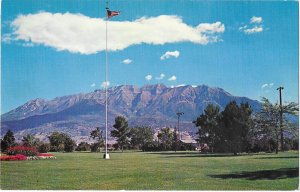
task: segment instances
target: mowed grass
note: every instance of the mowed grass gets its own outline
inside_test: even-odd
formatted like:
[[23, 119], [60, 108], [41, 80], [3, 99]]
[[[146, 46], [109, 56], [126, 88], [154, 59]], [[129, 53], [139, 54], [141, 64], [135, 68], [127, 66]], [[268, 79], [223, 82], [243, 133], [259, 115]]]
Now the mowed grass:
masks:
[[220, 154], [212, 155], [201, 155], [195, 152], [168, 152], [158, 153], [126, 152], [122, 153], [112, 152], [110, 160], [104, 160], [101, 153], [56, 153], [57, 160], [45, 160], [10, 162], [1, 162], [1, 189], [50, 189], [54, 190], [59, 189], [83, 189], [106, 190], [110, 189], [119, 190], [215, 190], [294, 190], [298, 188], [298, 152], [284, 152], [277, 155], [273, 154], [264, 154], [233, 156]]

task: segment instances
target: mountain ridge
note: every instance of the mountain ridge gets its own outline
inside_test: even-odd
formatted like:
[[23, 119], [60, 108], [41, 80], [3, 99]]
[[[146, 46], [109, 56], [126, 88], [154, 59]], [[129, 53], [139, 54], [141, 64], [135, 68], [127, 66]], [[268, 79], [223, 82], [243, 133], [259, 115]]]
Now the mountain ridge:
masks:
[[[238, 104], [242, 102], [248, 102], [254, 110], [258, 110], [260, 105], [258, 101], [243, 97], [233, 96], [228, 92], [221, 88], [204, 85], [194, 86], [188, 85], [177, 87], [168, 87], [162, 84], [156, 84], [152, 85], [147, 85], [140, 87], [133, 85], [122, 85], [108, 88], [109, 97], [108, 101], [109, 109], [109, 125], [111, 129], [114, 122], [114, 118], [119, 115], [124, 116], [128, 121], [130, 126], [141, 125], [150, 126], [154, 128], [166, 126], [175, 126], [177, 121], [176, 112], [181, 111], [185, 113], [181, 118], [182, 128], [187, 131], [194, 131], [196, 130], [192, 122], [198, 116], [202, 113], [208, 103], [212, 103], [220, 106], [222, 110], [230, 101], [235, 100]], [[73, 136], [88, 136], [89, 131], [97, 127], [104, 128], [105, 100], [105, 91], [102, 89], [97, 89], [92, 92], [69, 95], [55, 98], [51, 100], [47, 100], [40, 98], [34, 99], [2, 115], [1, 119], [2, 135], [7, 129], [11, 129], [20, 135], [28, 133], [45, 135], [53, 131], [64, 131], [69, 133]]]

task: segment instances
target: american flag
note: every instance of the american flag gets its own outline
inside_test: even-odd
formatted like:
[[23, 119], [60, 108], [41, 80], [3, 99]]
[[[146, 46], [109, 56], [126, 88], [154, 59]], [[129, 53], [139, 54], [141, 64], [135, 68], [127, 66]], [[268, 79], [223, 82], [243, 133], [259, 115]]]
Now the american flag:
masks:
[[107, 10], [107, 17], [108, 19], [112, 17], [116, 16], [120, 14], [120, 11], [113, 11]]

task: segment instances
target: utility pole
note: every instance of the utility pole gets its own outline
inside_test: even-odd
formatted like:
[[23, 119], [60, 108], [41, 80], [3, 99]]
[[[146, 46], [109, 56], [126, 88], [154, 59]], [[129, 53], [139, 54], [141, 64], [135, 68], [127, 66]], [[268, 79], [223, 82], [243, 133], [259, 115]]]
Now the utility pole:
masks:
[[280, 137], [281, 147], [281, 151], [284, 151], [284, 146], [283, 148], [284, 143], [283, 134], [283, 130], [282, 126], [283, 118], [282, 101], [282, 90], [285, 88], [281, 86], [276, 89], [279, 91], [279, 95], [280, 109]]
[[181, 136], [179, 127], [180, 123], [179, 125], [180, 120], [180, 116], [184, 114], [183, 112], [177, 112], [176, 115], [177, 113], [178, 121], [178, 127], [177, 125], [179, 136], [179, 140], [181, 140]]

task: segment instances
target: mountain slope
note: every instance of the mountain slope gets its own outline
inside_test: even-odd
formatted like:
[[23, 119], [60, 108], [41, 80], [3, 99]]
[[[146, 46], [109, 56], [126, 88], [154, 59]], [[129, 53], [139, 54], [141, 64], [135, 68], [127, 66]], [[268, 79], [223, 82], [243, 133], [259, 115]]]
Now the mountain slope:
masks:
[[[185, 113], [181, 118], [182, 130], [191, 131], [196, 130], [192, 122], [196, 117], [200, 115], [208, 104], [211, 103], [218, 105], [223, 109], [230, 101], [234, 100], [238, 103], [244, 102], [248, 102], [255, 111], [259, 108], [259, 102], [245, 97], [238, 97], [234, 96], [220, 88], [213, 88], [203, 85], [195, 87], [189, 86], [185, 86], [170, 88], [162, 84], [146, 85], [140, 88], [136, 86], [129, 85], [125, 85], [113, 87], [108, 90], [109, 96], [109, 128], [113, 125], [115, 116], [124, 115], [128, 119], [130, 126], [139, 125], [147, 125], [155, 128], [165, 126], [175, 126], [177, 121], [176, 112], [181, 111]], [[19, 136], [29, 133], [44, 136], [54, 131], [63, 131], [68, 133], [75, 137], [87, 137], [90, 131], [98, 126], [104, 129], [105, 99], [105, 94], [104, 90], [95, 90], [95, 92], [59, 97], [49, 101], [41, 99], [37, 99], [30, 101], [19, 107], [1, 116], [1, 124], [2, 134], [11, 129]]]

